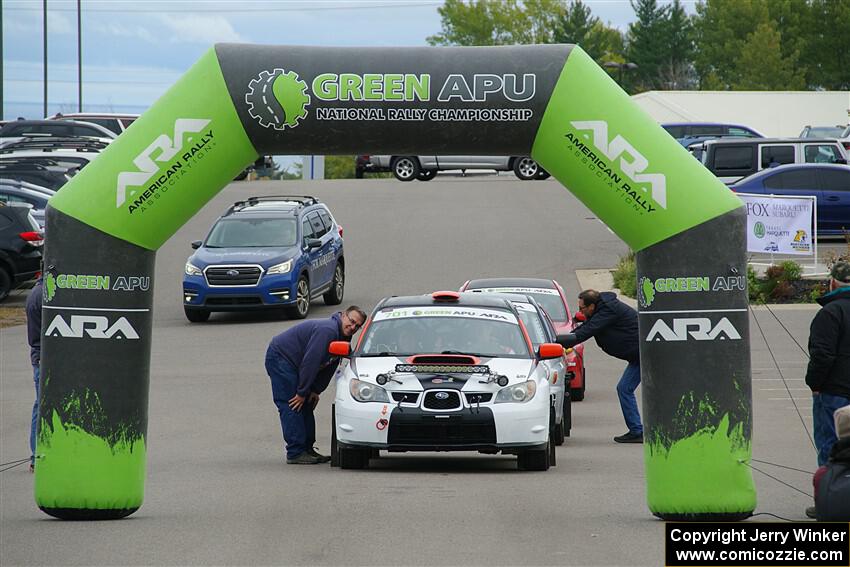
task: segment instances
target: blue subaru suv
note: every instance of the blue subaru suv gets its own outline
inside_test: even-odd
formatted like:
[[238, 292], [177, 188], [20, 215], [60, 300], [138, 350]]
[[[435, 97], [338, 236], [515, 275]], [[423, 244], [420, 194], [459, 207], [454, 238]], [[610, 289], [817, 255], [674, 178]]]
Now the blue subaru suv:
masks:
[[326, 205], [312, 196], [267, 196], [238, 201], [217, 220], [204, 241], [194, 241], [191, 246], [198, 251], [187, 259], [183, 283], [184, 309], [187, 319], [192, 322], [208, 321], [211, 312], [283, 308], [293, 318], [301, 319], [307, 317], [312, 300], [322, 294], [325, 304], [336, 305], [343, 301], [345, 270], [342, 229], [335, 221]]

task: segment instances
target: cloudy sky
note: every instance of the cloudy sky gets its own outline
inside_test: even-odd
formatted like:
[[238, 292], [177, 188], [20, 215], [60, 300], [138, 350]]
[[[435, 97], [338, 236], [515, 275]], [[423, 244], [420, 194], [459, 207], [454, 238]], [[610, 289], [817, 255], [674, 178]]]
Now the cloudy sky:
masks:
[[[273, 0], [251, 1], [215, 0], [82, 0], [83, 106], [85, 111], [141, 112], [151, 104], [207, 50], [216, 42], [240, 42], [279, 45], [365, 46], [426, 46], [426, 37], [440, 32], [439, 0]], [[2, 0], [3, 76], [3, 118], [41, 118], [43, 114], [43, 19], [42, 0]], [[48, 114], [77, 110], [77, 23], [76, 0], [47, 0], [48, 54]], [[624, 30], [635, 16], [627, 0], [585, 0], [597, 17]]]

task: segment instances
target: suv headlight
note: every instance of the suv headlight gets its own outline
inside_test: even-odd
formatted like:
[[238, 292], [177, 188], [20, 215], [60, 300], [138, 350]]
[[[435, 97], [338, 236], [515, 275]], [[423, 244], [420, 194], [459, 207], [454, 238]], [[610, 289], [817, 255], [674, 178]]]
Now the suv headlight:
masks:
[[503, 388], [498, 391], [494, 403], [523, 403], [532, 399], [536, 392], [537, 387], [536, 382], [532, 380], [531, 380]]
[[291, 259], [287, 261], [273, 266], [268, 269], [267, 274], [285, 274], [290, 272], [292, 267], [292, 261]]
[[188, 275], [195, 275], [199, 276], [203, 275], [202, 270], [195, 266], [191, 262], [187, 262], [185, 266], [185, 273]]
[[378, 385], [352, 378], [349, 387], [352, 397], [359, 402], [389, 402], [389, 397], [386, 390]]

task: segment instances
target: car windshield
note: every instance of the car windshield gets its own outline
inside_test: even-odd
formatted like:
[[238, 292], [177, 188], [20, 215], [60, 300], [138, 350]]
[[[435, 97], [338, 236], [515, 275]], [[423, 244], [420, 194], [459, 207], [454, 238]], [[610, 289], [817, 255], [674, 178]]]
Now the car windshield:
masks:
[[841, 137], [846, 127], [838, 126], [832, 127], [813, 127], [808, 130], [806, 137], [813, 138], [834, 138]]
[[297, 234], [295, 220], [291, 218], [226, 218], [220, 220], [213, 228], [205, 244], [206, 247], [216, 248], [227, 247], [287, 247], [295, 245], [297, 241]]
[[521, 328], [514, 314], [504, 310], [462, 307], [425, 306], [421, 307], [389, 308], [381, 311], [375, 315], [365, 334], [358, 355], [363, 356], [407, 356], [426, 353], [469, 354], [485, 357], [526, 358], [530, 356]]
[[547, 313], [553, 321], [566, 321], [568, 317], [562, 300], [560, 294], [556, 289], [546, 288], [514, 287], [495, 287], [489, 288], [471, 289], [467, 291], [477, 291], [487, 293], [519, 293], [532, 296]]

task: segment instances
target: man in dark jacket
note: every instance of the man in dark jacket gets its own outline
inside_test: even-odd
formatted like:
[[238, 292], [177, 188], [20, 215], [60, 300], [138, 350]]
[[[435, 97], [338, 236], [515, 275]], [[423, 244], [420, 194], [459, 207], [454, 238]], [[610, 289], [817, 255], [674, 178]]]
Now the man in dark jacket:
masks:
[[617, 391], [622, 411], [628, 430], [625, 434], [614, 437], [614, 441], [620, 443], [643, 443], [643, 429], [634, 392], [640, 383], [638, 320], [637, 313], [634, 309], [619, 301], [613, 292], [600, 292], [589, 289], [579, 293], [578, 309], [587, 320], [559, 343], [568, 348], [594, 337], [599, 347], [605, 352], [628, 363], [617, 385]]
[[808, 348], [810, 357], [805, 379], [813, 394], [813, 421], [815, 445], [818, 451], [818, 466], [827, 463], [830, 451], [837, 438], [834, 422], [834, 412], [839, 408], [850, 404], [850, 263], [838, 260], [831, 269], [830, 292], [817, 300], [823, 307], [815, 316], [811, 324]]
[[319, 395], [327, 388], [340, 360], [331, 356], [327, 349], [332, 341], [349, 340], [366, 321], [366, 313], [357, 306], [351, 306], [341, 313], [336, 313], [329, 319], [305, 321], [274, 337], [271, 341], [266, 353], [265, 366], [270, 377], [274, 402], [278, 409], [283, 436], [286, 444], [287, 464], [317, 464], [330, 461], [330, 457], [320, 455], [313, 447], [315, 440], [315, 423], [313, 411], [319, 400]]
[[42, 319], [43, 277], [38, 278], [27, 299], [26, 308], [28, 343], [30, 347], [30, 353], [35, 391], [35, 401], [33, 405], [29, 444], [31, 449], [30, 472], [34, 472], [36, 446], [37, 424], [39, 408], [39, 385], [41, 352], [40, 346]]

